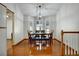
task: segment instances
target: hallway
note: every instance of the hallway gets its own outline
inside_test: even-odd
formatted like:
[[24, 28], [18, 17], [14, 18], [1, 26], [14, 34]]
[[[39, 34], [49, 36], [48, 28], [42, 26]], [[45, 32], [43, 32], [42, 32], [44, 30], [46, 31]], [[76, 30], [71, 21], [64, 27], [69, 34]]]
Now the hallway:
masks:
[[69, 4], [67, 3], [0, 3], [0, 56], [7, 56], [5, 55], [10, 56], [74, 56], [79, 54], [79, 4], [73, 3], [74, 4], [70, 3]]

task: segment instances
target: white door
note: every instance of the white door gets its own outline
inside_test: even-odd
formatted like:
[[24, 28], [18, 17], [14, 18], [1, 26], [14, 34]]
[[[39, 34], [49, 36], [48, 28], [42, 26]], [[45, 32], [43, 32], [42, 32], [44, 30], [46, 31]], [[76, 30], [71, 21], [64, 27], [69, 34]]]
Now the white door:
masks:
[[7, 31], [6, 26], [6, 22], [7, 24], [6, 19], [6, 8], [0, 4], [0, 56], [4, 56], [7, 55], [7, 48], [6, 44], [7, 40], [6, 42], [7, 34], [7, 33], [6, 29]]

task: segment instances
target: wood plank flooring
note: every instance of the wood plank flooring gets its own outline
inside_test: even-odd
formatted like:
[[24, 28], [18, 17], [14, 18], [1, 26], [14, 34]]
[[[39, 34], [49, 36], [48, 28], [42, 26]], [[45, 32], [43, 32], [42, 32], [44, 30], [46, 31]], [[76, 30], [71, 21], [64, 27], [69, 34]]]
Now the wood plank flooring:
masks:
[[61, 48], [60, 50], [61, 46], [61, 43], [54, 39], [53, 39], [52, 43], [53, 42], [52, 46], [47, 47], [42, 50], [37, 50], [37, 47], [31, 47], [28, 42], [28, 40], [24, 39], [23, 41], [18, 44], [13, 46], [11, 52], [10, 49], [8, 50], [7, 55], [10, 56], [10, 54], [14, 56], [60, 56], [61, 54]]

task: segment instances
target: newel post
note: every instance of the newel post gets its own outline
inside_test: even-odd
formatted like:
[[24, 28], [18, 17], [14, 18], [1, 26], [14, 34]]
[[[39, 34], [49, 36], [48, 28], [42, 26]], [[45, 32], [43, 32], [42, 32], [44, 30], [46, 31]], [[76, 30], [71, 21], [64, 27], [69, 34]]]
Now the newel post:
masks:
[[63, 46], [63, 33], [64, 35], [63, 30], [61, 30], [61, 53], [62, 57], [64, 54], [63, 51], [64, 53]]

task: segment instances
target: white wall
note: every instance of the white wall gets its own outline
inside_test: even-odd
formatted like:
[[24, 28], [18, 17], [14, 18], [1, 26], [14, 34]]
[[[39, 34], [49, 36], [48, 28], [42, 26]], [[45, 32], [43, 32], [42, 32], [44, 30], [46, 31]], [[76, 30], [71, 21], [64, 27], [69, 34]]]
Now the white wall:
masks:
[[[64, 30], [64, 31], [76, 31], [77, 30], [79, 31], [79, 4], [64, 4], [59, 11], [56, 16], [57, 26], [56, 26], [56, 35], [58, 39], [61, 39], [60, 36], [62, 34], [60, 32], [61, 32], [61, 30]], [[71, 41], [73, 41], [73, 42], [70, 42], [69, 35], [67, 35], [67, 37], [65, 37], [65, 39], [63, 40], [68, 41], [66, 43], [68, 43], [70, 46], [72, 46], [73, 48], [76, 49], [77, 51], [79, 50], [78, 43], [79, 43], [79, 35], [78, 36], [75, 36], [75, 40], [74, 37], [73, 37], [74, 35], [72, 35]], [[65, 35], [66, 36], [66, 35]], [[68, 38], [68, 39], [67, 39]], [[73, 45], [73, 46], [72, 45]]]
[[[48, 21], [49, 23], [49, 27], [50, 31], [54, 32], [53, 33], [54, 38], [56, 35], [56, 16], [54, 14], [53, 16], [49, 16], [45, 17], [45, 20], [43, 21]], [[45, 27], [46, 27], [46, 26], [45, 25]]]
[[11, 3], [3, 3], [6, 7], [7, 5], [7, 9], [8, 8], [15, 13], [14, 16], [14, 44], [15, 44], [20, 41], [23, 37], [24, 36], [23, 31], [23, 15], [20, 10], [17, 4]]
[[14, 24], [14, 29], [15, 35], [14, 33], [15, 37], [15, 43], [19, 42], [20, 41], [21, 41], [24, 36], [23, 29], [23, 23], [24, 19], [23, 21], [23, 15], [17, 5], [15, 9], [16, 9], [15, 16], [16, 14]]
[[30, 23], [33, 29], [34, 27], [33, 28], [34, 24], [34, 17], [28, 16], [24, 16], [24, 37], [28, 38], [28, 32], [30, 28]]
[[[6, 30], [8, 29], [4, 28], [0, 28], [0, 56], [6, 56], [7, 54], [6, 42], [7, 44], [6, 40], [7, 36], [7, 31]], [[6, 25], [6, 8], [1, 5], [0, 6], [0, 27], [6, 27], [7, 23]]]

